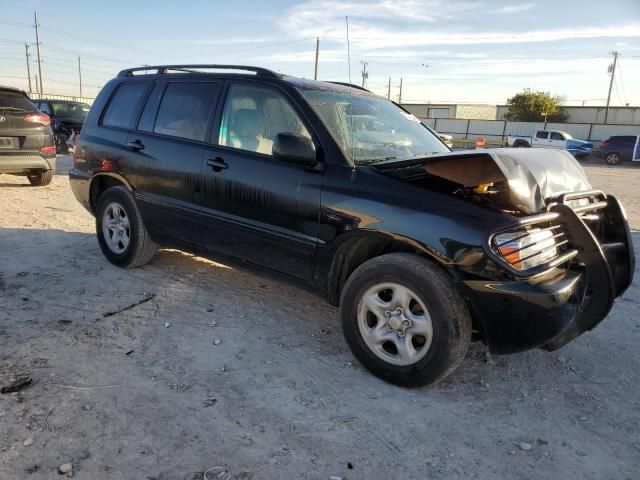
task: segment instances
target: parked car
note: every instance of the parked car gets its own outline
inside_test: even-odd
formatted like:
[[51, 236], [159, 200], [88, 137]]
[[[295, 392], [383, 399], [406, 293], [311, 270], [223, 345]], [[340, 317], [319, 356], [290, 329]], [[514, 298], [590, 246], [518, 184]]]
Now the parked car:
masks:
[[[491, 149], [453, 153], [416, 118], [392, 103], [361, 88], [289, 77], [258, 67], [178, 65], [126, 69], [106, 84], [95, 100], [78, 138], [69, 175], [74, 196], [96, 219], [97, 240], [105, 257], [116, 266], [136, 267], [149, 263], [160, 245], [201, 252], [237, 264], [265, 269], [317, 290], [339, 308], [344, 334], [353, 353], [367, 369], [387, 381], [408, 386], [432, 384], [453, 371], [463, 359], [472, 338], [482, 338], [491, 352], [505, 354], [536, 348], [555, 350], [599, 324], [632, 281], [635, 262], [628, 224], [616, 198], [592, 189], [579, 163], [562, 150]], [[284, 316], [281, 329], [297, 328], [296, 318]]]
[[38, 99], [33, 102], [39, 110], [51, 117], [55, 140], [56, 149], [57, 153], [67, 153], [69, 140], [75, 133], [79, 133], [90, 107], [87, 103], [63, 100]]
[[636, 135], [627, 135], [625, 136], [612, 136], [600, 143], [596, 152], [596, 156], [605, 160], [608, 165], [618, 165], [627, 161], [640, 161], [640, 136]]
[[50, 125], [50, 118], [46, 115], [39, 112], [24, 91], [11, 87], [0, 86], [0, 174], [25, 175], [33, 186], [42, 186], [50, 183], [55, 173], [56, 157], [53, 135]]
[[538, 130], [533, 137], [521, 136], [507, 136], [507, 146], [519, 148], [522, 147], [547, 148], [562, 149], [569, 151], [575, 158], [583, 158], [589, 155], [593, 150], [593, 143], [585, 141], [573, 139], [571, 135], [566, 132], [554, 130]]

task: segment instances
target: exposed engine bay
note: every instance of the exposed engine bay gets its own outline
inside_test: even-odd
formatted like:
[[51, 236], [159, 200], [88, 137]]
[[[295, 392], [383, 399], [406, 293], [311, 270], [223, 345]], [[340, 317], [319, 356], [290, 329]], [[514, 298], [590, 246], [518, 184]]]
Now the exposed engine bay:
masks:
[[548, 200], [563, 193], [590, 190], [592, 188], [580, 164], [567, 151], [547, 149], [546, 150], [505, 148], [480, 151], [467, 151], [433, 155], [429, 157], [398, 162], [385, 162], [376, 164], [377, 168], [392, 175], [436, 191], [487, 204], [510, 213], [530, 215], [546, 211]]

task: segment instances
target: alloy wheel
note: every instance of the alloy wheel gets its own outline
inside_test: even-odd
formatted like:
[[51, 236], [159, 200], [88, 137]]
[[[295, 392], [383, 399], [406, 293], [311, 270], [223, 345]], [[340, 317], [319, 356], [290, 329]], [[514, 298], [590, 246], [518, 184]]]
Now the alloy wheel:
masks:
[[108, 205], [104, 211], [102, 219], [102, 227], [104, 239], [107, 245], [111, 251], [117, 254], [121, 254], [126, 251], [129, 245], [131, 236], [129, 219], [123, 207], [118, 202], [113, 202]]
[[357, 310], [357, 321], [359, 331], [366, 345], [378, 358], [393, 365], [406, 366], [414, 364], [421, 360], [428, 353], [433, 337], [433, 325], [429, 312], [424, 303], [412, 290], [400, 284], [393, 282], [386, 282], [373, 285], [366, 290], [360, 299]]

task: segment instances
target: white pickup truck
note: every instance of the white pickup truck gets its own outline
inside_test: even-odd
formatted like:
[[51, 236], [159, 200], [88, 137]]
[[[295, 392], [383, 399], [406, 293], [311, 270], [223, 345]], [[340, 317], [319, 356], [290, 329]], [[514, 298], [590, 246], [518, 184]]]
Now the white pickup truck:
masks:
[[592, 152], [593, 148], [593, 144], [586, 141], [574, 139], [571, 135], [566, 132], [554, 130], [538, 130], [533, 137], [521, 136], [507, 136], [507, 145], [511, 147], [523, 147], [546, 148], [563, 149], [569, 151], [575, 158], [584, 158]]

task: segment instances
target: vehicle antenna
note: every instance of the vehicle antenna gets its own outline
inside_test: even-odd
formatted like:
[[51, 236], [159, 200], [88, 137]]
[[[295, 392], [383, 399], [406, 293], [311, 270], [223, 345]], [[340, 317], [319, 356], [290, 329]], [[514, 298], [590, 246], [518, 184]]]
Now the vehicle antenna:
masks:
[[346, 26], [347, 53], [348, 59], [348, 68], [349, 90], [349, 102], [350, 124], [350, 138], [352, 155], [353, 167], [353, 171], [355, 171], [356, 164], [355, 157], [355, 150], [353, 130], [353, 117], [352, 94], [352, 86], [350, 62], [350, 50], [349, 33], [349, 29], [348, 16], [345, 16]]

